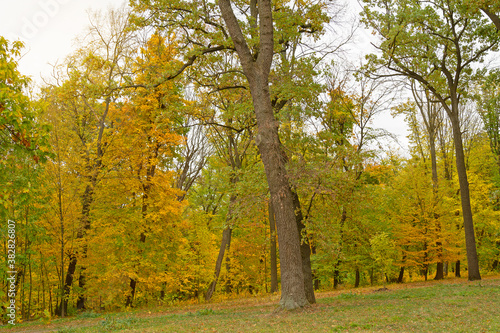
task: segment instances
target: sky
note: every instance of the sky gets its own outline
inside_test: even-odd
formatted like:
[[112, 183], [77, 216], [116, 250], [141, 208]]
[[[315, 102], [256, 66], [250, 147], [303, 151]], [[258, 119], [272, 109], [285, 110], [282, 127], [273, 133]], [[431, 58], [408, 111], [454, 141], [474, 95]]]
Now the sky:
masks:
[[[115, 8], [126, 4], [128, 0], [9, 0], [2, 4], [2, 9], [0, 13], [0, 34], [11, 41], [20, 40], [26, 44], [19, 64], [19, 68], [22, 74], [29, 76], [38, 84], [43, 84], [42, 78], [49, 79], [52, 71], [52, 66], [63, 61], [77, 46], [75, 38], [82, 35], [89, 23], [88, 11], [100, 10], [105, 11], [109, 8]], [[407, 136], [407, 127], [402, 118], [393, 119], [388, 112], [384, 112], [375, 119], [374, 127], [382, 127], [397, 136], [404, 153], [408, 144]], [[360, 49], [366, 50], [369, 44], [370, 34], [360, 29], [356, 45], [351, 46], [353, 50]], [[353, 12], [359, 12], [360, 8], [356, 1], [352, 0], [351, 4]], [[398, 147], [398, 144], [392, 144], [393, 147]]]
[[4, 1], [0, 15], [0, 34], [11, 41], [20, 40], [25, 43], [24, 55], [19, 63], [19, 68], [22, 74], [30, 76], [38, 83], [42, 82], [41, 77], [49, 77], [54, 63], [60, 62], [75, 49], [75, 37], [83, 34], [89, 22], [88, 17], [88, 10], [105, 10], [109, 7], [118, 7], [127, 2], [126, 0], [15, 0], [13, 1]]

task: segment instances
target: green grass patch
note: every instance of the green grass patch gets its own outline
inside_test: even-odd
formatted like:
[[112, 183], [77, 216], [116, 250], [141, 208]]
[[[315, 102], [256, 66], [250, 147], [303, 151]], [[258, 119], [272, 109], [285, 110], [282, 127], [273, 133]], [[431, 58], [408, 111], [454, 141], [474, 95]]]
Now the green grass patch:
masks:
[[193, 305], [186, 307], [176, 307], [107, 314], [83, 313], [73, 318], [57, 319], [47, 326], [42, 323], [25, 323], [11, 327], [2, 327], [1, 332], [58, 332], [62, 333], [125, 332], [373, 332], [500, 332], [500, 278], [470, 283], [465, 280], [423, 283], [415, 287], [405, 285], [389, 286], [388, 290], [377, 291], [369, 288], [339, 292], [317, 293], [318, 303], [299, 310], [289, 311], [276, 311], [278, 299], [274, 297], [243, 299], [216, 303]]

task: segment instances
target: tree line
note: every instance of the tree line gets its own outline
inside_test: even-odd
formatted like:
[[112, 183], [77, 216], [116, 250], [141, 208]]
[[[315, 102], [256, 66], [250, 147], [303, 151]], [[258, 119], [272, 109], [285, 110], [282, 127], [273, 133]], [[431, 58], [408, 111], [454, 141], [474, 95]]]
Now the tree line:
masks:
[[[479, 280], [482, 274], [499, 270], [500, 224], [499, 74], [495, 68], [483, 65], [486, 57], [496, 54], [500, 38], [497, 13], [500, 9], [494, 1], [366, 1], [360, 18], [377, 37], [375, 52], [361, 65], [349, 64], [339, 51], [350, 42], [351, 34], [338, 35], [330, 28], [337, 25], [344, 8], [327, 1], [225, 1], [136, 0], [127, 7], [93, 15], [81, 45], [58, 66], [36, 94], [30, 90], [30, 82], [16, 67], [24, 45], [0, 38], [0, 99], [2, 146], [0, 211], [3, 221], [16, 220], [16, 288], [22, 317], [65, 316], [82, 309], [111, 309], [152, 304], [281, 291], [280, 307], [290, 309], [314, 303], [317, 289], [433, 278], [467, 273], [469, 280]], [[392, 133], [372, 127], [374, 118], [403, 114], [410, 129], [410, 152], [402, 153], [391, 145]], [[0, 267], [2, 298], [7, 299], [7, 264]], [[1, 227], [7, 257], [7, 223]]]

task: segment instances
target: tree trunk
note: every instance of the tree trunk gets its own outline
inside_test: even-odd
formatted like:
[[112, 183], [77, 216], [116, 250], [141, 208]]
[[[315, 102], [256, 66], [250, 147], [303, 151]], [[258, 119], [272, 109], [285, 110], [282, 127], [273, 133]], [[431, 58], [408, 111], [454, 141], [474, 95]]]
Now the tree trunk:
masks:
[[442, 262], [438, 262], [436, 268], [436, 274], [434, 278], [434, 280], [439, 280], [444, 279], [444, 263]]
[[360, 283], [360, 273], [359, 268], [356, 268], [355, 273], [355, 282], [354, 287], [357, 288], [359, 287]]
[[[83, 239], [90, 228], [90, 209], [93, 199], [93, 189], [94, 177], [89, 181], [92, 183], [87, 185], [82, 196], [82, 204], [81, 227], [77, 234], [76, 239]], [[71, 257], [68, 267], [64, 287], [64, 300], [62, 303], [62, 308], [58, 309], [58, 314], [61, 315], [67, 312], [68, 300], [77, 264], [77, 257], [75, 252]], [[84, 276], [85, 267], [82, 266], [79, 278], [79, 287], [83, 289], [85, 286], [85, 274]], [[77, 309], [85, 309], [85, 300], [84, 296], [80, 294], [77, 300]], [[85, 244], [82, 249], [82, 253], [81, 257], [85, 258], [87, 249]]]
[[303, 217], [301, 209], [300, 201], [297, 193], [293, 190], [292, 192], [293, 196], [294, 208], [296, 217], [296, 221], [299, 235], [300, 246], [301, 250], [302, 266], [304, 277], [304, 288], [308, 302], [312, 304], [316, 303], [314, 291], [312, 270], [310, 257], [311, 255], [311, 250], [308, 237], [305, 233], [305, 226], [303, 222]]
[[205, 300], [210, 300], [216, 288], [216, 287], [222, 266], [223, 259], [227, 249], [229, 252], [230, 243], [231, 239], [232, 231], [231, 227], [227, 226], [223, 231], [223, 235], [219, 252], [215, 268], [214, 277], [205, 294]]
[[467, 177], [467, 172], [465, 164], [465, 159], [462, 141], [462, 136], [460, 128], [458, 113], [458, 101], [453, 101], [454, 111], [451, 118], [456, 156], [456, 164], [460, 187], [460, 193], [462, 208], [467, 255], [468, 267], [468, 281], [480, 280], [481, 278], [479, 270], [479, 265], [476, 247], [474, 227], [471, 206], [470, 202], [469, 185]]
[[[444, 278], [443, 251], [443, 247], [441, 239], [441, 224], [440, 217], [435, 211], [434, 213], [434, 218], [436, 233], [437, 241], [436, 239], [437, 254], [438, 260], [436, 268], [436, 274], [433, 280], [440, 280]], [[429, 136], [432, 170], [433, 192], [433, 209], [436, 210], [438, 202], [438, 183], [437, 160], [436, 152], [435, 135], [433, 130]]]
[[500, 32], [500, 17], [495, 13], [493, 13], [487, 5], [484, 5], [484, 6], [480, 8], [490, 19], [491, 21], [495, 26], [498, 32], [499, 30]]
[[[313, 272], [313, 278], [314, 290], [316, 290], [316, 291], [320, 289], [320, 280], [317, 275], [316, 272]], [[311, 246], [311, 254], [316, 254], [316, 247], [313, 243]]]
[[63, 299], [62, 299], [58, 309], [57, 310], [57, 315], [62, 316], [63, 316], [67, 313], [69, 296], [77, 263], [76, 255], [72, 254], [69, 261], [68, 268], [65, 280], [64, 286]]
[[403, 265], [400, 269], [400, 270], [398, 278], [397, 283], [403, 283], [404, 274], [405, 268]]
[[274, 212], [272, 205], [272, 201], [270, 199], [268, 206], [268, 210], [270, 226], [270, 262], [271, 262], [270, 266], [271, 274], [271, 293], [278, 292], [278, 274], [277, 263], [276, 230]]
[[460, 260], [457, 260], [455, 266], [455, 277], [461, 277], [460, 268]]
[[232, 208], [237, 199], [236, 195], [231, 195], [230, 199], [228, 212], [226, 218], [226, 227], [223, 231], [223, 234], [219, 251], [218, 257], [216, 261], [215, 270], [213, 279], [208, 288], [205, 294], [205, 300], [210, 300], [213, 295], [215, 291], [218, 280], [222, 266], [222, 264], [226, 250], [229, 251], [230, 243], [231, 241], [232, 229], [230, 225]]
[[340, 272], [338, 268], [339, 263], [336, 263], [334, 267], [333, 277], [334, 281], [334, 289], [338, 289], [337, 288], [340, 282]]
[[281, 283], [282, 289], [280, 306], [285, 309], [292, 309], [304, 306], [308, 304], [304, 288], [304, 277], [302, 269], [302, 263], [300, 241], [295, 215], [292, 190], [288, 181], [286, 166], [286, 158], [278, 134], [278, 123], [274, 117], [269, 88], [269, 77], [274, 51], [274, 33], [271, 0], [260, 0], [258, 8], [259, 24], [259, 35], [258, 52], [254, 56], [245, 39], [237, 18], [234, 14], [230, 0], [219, 0], [219, 8], [237, 52], [245, 75], [248, 81], [257, 123], [258, 133], [256, 137], [256, 141], [264, 166], [274, 208], [280, 251]]

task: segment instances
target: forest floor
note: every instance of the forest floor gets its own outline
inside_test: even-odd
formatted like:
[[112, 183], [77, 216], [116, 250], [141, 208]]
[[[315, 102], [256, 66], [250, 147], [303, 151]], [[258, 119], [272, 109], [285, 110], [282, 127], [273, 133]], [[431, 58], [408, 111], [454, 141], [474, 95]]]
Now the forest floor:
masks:
[[38, 321], [0, 327], [0, 332], [57, 332], [61, 333], [112, 332], [288, 332], [479, 332], [500, 332], [500, 276], [489, 276], [480, 281], [468, 282], [466, 278], [451, 278], [440, 281], [418, 282], [388, 285], [386, 289], [379, 286], [321, 292], [316, 293], [318, 303], [295, 311], [278, 311], [279, 295], [245, 298], [209, 303], [138, 309], [132, 311], [111, 313], [81, 313], [77, 316], [53, 320], [49, 323]]

